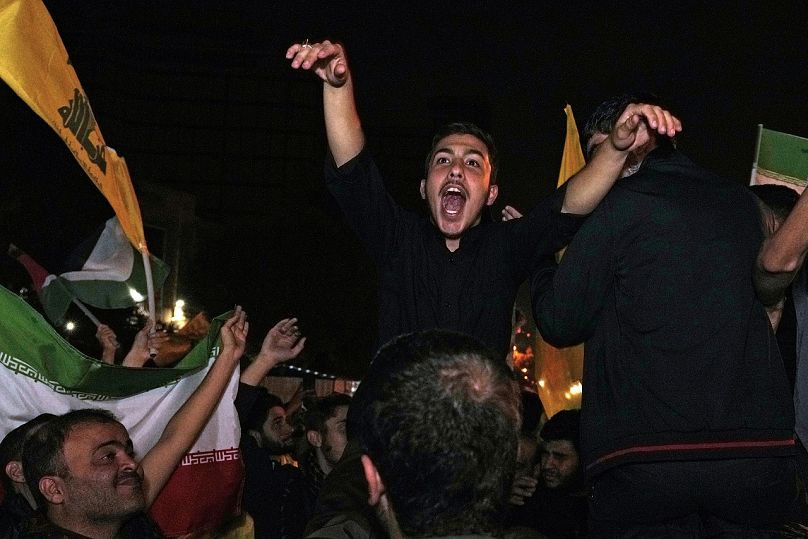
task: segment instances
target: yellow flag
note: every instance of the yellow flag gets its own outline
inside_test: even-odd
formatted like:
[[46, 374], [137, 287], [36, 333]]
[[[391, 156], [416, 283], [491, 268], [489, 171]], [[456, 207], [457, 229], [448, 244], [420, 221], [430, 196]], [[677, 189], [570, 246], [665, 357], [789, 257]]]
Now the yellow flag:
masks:
[[582, 150], [578, 131], [571, 106], [567, 104], [564, 110], [567, 118], [566, 127], [566, 136], [557, 185], [559, 187], [585, 166], [584, 156]]
[[0, 77], [60, 136], [88, 175], [112, 206], [129, 241], [141, 252], [147, 252], [140, 210], [125, 161], [114, 150], [106, 145], [85, 94], [52, 19], [40, 0], [0, 0]]
[[[584, 350], [584, 344], [558, 349], [545, 342], [539, 334], [536, 341], [537, 355], [538, 359], [535, 363], [536, 377], [538, 381], [538, 392], [548, 417], [563, 409], [581, 408], [581, 384]], [[567, 104], [564, 110], [567, 118], [565, 142], [557, 184], [559, 187], [586, 165], [582, 150], [578, 131], [571, 106]], [[563, 250], [556, 254], [559, 261], [563, 254]]]

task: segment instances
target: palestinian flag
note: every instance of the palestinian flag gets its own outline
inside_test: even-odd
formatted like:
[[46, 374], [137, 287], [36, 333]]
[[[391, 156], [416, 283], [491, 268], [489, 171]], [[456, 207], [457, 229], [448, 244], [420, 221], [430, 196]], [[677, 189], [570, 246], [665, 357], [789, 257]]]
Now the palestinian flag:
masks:
[[800, 193], [804, 190], [808, 181], [808, 138], [801, 137], [764, 128], [759, 124], [755, 158], [750, 185], [769, 184], [781, 184], [796, 190]]
[[[90, 238], [86, 240], [74, 250], [57, 275], [50, 273], [39, 265], [31, 256], [13, 246], [8, 250], [28, 271], [47, 316], [55, 324], [61, 324], [66, 312], [74, 298], [86, 304], [103, 309], [114, 309], [130, 307], [143, 300], [146, 294], [146, 274], [141, 254], [135, 250], [124, 234], [117, 218], [113, 217]], [[168, 266], [157, 258], [149, 255], [155, 287], [160, 289], [169, 271]]]
[[[110, 410], [128, 429], [137, 453], [142, 455], [156, 443], [169, 420], [202, 381], [219, 350], [218, 333], [225, 315], [213, 320], [208, 334], [173, 368], [148, 368], [134, 369], [106, 364], [83, 354], [71, 346], [27, 302], [0, 286], [0, 311], [3, 315], [0, 331], [0, 386], [4, 390], [0, 402], [0, 438], [23, 423], [44, 412], [62, 414], [74, 409], [93, 407]], [[224, 522], [240, 513], [240, 497], [243, 469], [239, 451], [240, 427], [234, 404], [239, 375], [237, 369], [217, 409], [197, 440], [151, 508], [150, 513], [166, 535], [172, 537], [216, 529]]]

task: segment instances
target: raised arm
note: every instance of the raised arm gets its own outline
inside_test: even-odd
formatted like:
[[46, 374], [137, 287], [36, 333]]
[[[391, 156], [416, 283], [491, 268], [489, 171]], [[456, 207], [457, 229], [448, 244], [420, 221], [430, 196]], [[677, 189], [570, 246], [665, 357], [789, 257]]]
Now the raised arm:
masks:
[[569, 180], [561, 212], [582, 215], [589, 214], [605, 196], [620, 176], [630, 153], [653, 143], [654, 133], [664, 136], [672, 137], [682, 129], [681, 122], [667, 111], [655, 105], [641, 104], [629, 104], [619, 117], [612, 132], [606, 137], [585, 167]]
[[326, 40], [320, 43], [309, 44], [308, 41], [290, 46], [286, 53], [286, 58], [290, 60], [292, 69], [302, 69], [314, 72], [323, 82], [323, 97], [326, 132], [331, 153], [337, 166], [341, 166], [357, 155], [363, 149], [365, 140], [355, 103], [352, 78], [344, 48], [340, 45]]
[[786, 290], [793, 280], [803, 263], [808, 249], [808, 196], [804, 190], [793, 210], [778, 228], [774, 227], [772, 219], [764, 219], [771, 234], [764, 240], [759, 253], [755, 270], [755, 284], [758, 295], [765, 306], [777, 305], [783, 298]]
[[220, 331], [222, 349], [202, 382], [167, 424], [158, 442], [141, 460], [144, 490], [147, 507], [153, 502], [172, 474], [182, 458], [190, 449], [218, 404], [244, 351], [249, 325], [244, 312], [239, 305], [232, 317], [225, 322]]

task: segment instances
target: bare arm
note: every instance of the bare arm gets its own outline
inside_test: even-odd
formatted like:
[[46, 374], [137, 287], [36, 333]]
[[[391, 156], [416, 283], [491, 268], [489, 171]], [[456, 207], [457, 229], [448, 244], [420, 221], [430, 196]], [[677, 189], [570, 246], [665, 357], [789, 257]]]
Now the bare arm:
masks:
[[764, 222], [771, 233], [764, 241], [759, 253], [755, 270], [755, 284], [758, 295], [764, 305], [770, 306], [775, 305], [782, 300], [786, 290], [793, 280], [803, 263], [808, 249], [808, 197], [804, 191], [794, 208], [779, 228], [774, 227], [773, 220], [764, 213]]
[[314, 72], [323, 82], [323, 100], [326, 131], [330, 150], [337, 166], [341, 166], [357, 155], [364, 146], [365, 140], [355, 102], [353, 88], [353, 82], [344, 49], [341, 45], [326, 40], [321, 43], [308, 44], [308, 43], [290, 45], [285, 57], [290, 60], [292, 69], [302, 69]]
[[145, 455], [140, 464], [142, 469], [144, 491], [147, 507], [151, 505], [170, 477], [183, 457], [190, 449], [209, 419], [219, 402], [244, 351], [249, 326], [244, 312], [239, 305], [232, 317], [225, 322], [220, 331], [222, 350], [200, 385], [169, 421], [156, 445]]
[[618, 119], [613, 130], [599, 146], [597, 150], [585, 167], [569, 180], [561, 212], [582, 215], [590, 214], [619, 178], [629, 153], [652, 142], [653, 131], [663, 136], [673, 136], [681, 130], [681, 122], [667, 111], [657, 106], [644, 104], [629, 104]]
[[240, 377], [241, 382], [248, 385], [256, 386], [262, 381], [269, 371], [279, 363], [293, 359], [298, 356], [303, 349], [306, 338], [301, 336], [297, 324], [297, 318], [280, 320], [267, 334], [262, 344], [261, 349], [250, 365], [245, 368]]

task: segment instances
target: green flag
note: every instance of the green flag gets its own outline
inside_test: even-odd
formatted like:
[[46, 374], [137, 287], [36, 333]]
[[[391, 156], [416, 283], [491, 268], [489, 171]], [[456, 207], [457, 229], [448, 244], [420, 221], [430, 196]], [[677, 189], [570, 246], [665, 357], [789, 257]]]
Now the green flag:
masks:
[[792, 187], [797, 187], [799, 191], [803, 190], [808, 182], [808, 138], [801, 137], [764, 128], [759, 124], [757, 146], [751, 184], [779, 183]]

